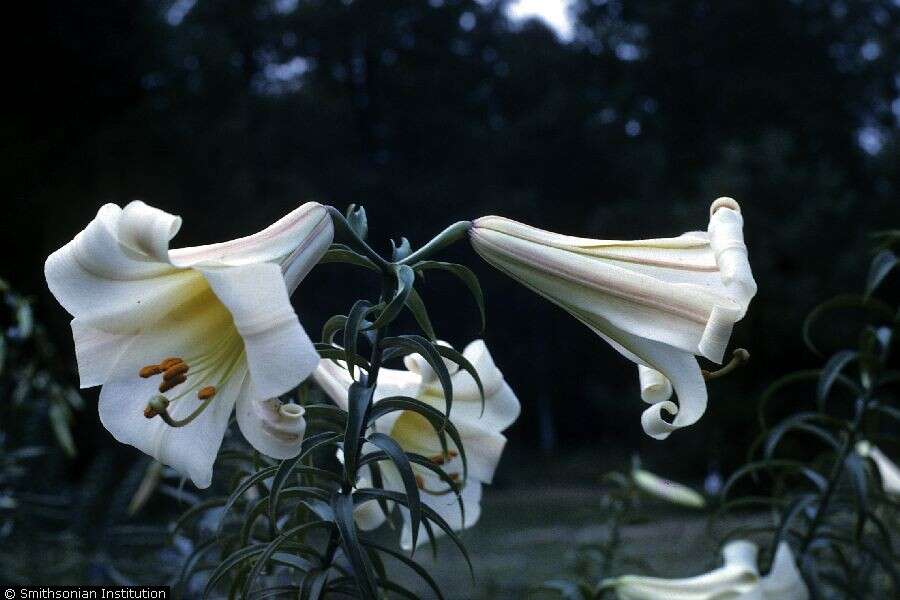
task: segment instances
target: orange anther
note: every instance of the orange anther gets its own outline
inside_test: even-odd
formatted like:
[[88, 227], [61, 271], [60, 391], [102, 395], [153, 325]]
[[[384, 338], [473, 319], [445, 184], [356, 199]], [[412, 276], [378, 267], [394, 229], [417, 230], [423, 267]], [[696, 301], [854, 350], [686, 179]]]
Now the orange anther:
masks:
[[167, 368], [163, 374], [163, 379], [167, 381], [183, 375], [187, 373], [189, 369], [189, 367], [185, 362], [181, 362]]
[[140, 378], [148, 378], [158, 374], [164, 371], [160, 365], [149, 365], [140, 369], [139, 374]]
[[164, 379], [161, 383], [159, 387], [159, 392], [163, 393], [186, 381], [186, 377], [184, 374], [180, 374], [171, 379]]
[[170, 357], [163, 360], [160, 364], [161, 368], [165, 370], [179, 363], [184, 363], [183, 359], [176, 357]]
[[416, 474], [415, 477], [415, 481], [418, 488], [419, 489], [424, 490], [425, 488], [425, 484], [424, 480], [421, 475]]
[[216, 388], [213, 386], [206, 386], [198, 391], [198, 398], [201, 400], [206, 400], [211, 398], [215, 396], [217, 392]]

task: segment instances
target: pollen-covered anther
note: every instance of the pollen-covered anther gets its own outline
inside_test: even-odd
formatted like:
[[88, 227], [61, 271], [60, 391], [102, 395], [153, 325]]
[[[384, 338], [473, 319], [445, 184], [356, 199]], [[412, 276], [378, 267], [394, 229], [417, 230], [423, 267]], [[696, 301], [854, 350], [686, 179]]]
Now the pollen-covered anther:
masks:
[[171, 379], [164, 379], [161, 383], [159, 387], [159, 392], [164, 393], [169, 390], [186, 381], [187, 377], [183, 374], [178, 375]]
[[416, 474], [415, 476], [415, 480], [417, 488], [421, 490], [425, 490], [425, 483], [423, 477], [420, 475]]
[[452, 473], [448, 474], [448, 476], [451, 480], [455, 482], [459, 480], [460, 476], [459, 473]]
[[145, 379], [156, 375], [163, 372], [164, 369], [159, 365], [149, 365], [140, 369], [139, 374], [140, 377]]
[[217, 392], [216, 388], [213, 386], [207, 386], [200, 389], [197, 395], [199, 400], [207, 400], [215, 396]]
[[161, 362], [160, 366], [162, 370], [166, 370], [171, 367], [179, 363], [183, 363], [185, 361], [179, 357], [168, 357]]
[[183, 362], [179, 362], [169, 367], [164, 371], [163, 375], [163, 379], [167, 381], [171, 380], [184, 375], [189, 371], [189, 365]]

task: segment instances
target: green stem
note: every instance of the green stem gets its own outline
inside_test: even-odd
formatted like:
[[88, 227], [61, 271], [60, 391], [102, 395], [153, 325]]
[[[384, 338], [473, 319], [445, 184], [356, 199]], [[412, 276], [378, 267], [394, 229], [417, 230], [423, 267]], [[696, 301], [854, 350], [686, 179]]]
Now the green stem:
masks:
[[426, 259], [438, 251], [457, 241], [464, 236], [472, 228], [472, 221], [460, 221], [448, 227], [436, 236], [425, 245], [402, 260], [397, 264], [411, 264]]
[[858, 407], [850, 428], [844, 440], [822, 496], [812, 520], [802, 543], [798, 559], [798, 564], [806, 553], [827, 512], [838, 483], [843, 473], [846, 461], [850, 453], [854, 448], [869, 405], [869, 395], [867, 392], [859, 401]]
[[382, 272], [388, 272], [390, 264], [376, 252], [361, 238], [356, 233], [349, 224], [343, 214], [335, 208], [331, 206], [325, 206], [332, 219], [335, 228], [340, 231], [353, 242], [356, 247], [360, 250], [379, 267]]

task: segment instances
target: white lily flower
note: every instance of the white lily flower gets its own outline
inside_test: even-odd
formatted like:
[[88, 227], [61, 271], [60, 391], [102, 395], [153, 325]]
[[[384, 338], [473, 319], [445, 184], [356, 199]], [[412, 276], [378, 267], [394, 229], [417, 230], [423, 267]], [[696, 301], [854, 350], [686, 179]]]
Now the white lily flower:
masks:
[[285, 458], [298, 453], [305, 425], [301, 411], [272, 399], [298, 385], [314, 370], [320, 359], [292, 308], [289, 296], [330, 245], [334, 230], [324, 206], [306, 203], [264, 230], [250, 236], [216, 244], [170, 250], [169, 243], [181, 227], [181, 218], [136, 201], [123, 208], [113, 204], [104, 205], [84, 230], [46, 260], [45, 273], [50, 291], [70, 314], [81, 387], [103, 385], [99, 401], [100, 420], [118, 441], [132, 445], [190, 477], [199, 488], [210, 486], [213, 465], [235, 404], [240, 430], [259, 451], [275, 458]]
[[808, 591], [798, 571], [789, 545], [783, 542], [779, 545], [769, 574], [761, 578], [757, 563], [758, 547], [750, 541], [738, 540], [727, 544], [723, 549], [724, 566], [699, 576], [681, 579], [668, 579], [652, 577], [626, 576], [610, 579], [603, 582], [603, 587], [615, 589], [619, 600], [720, 600], [726, 598], [733, 600], [808, 600]]
[[[494, 215], [475, 220], [469, 236], [474, 249], [489, 263], [569, 312], [609, 342], [617, 351], [638, 364], [643, 400], [653, 405], [642, 414], [642, 425], [647, 435], [662, 440], [676, 429], [695, 423], [705, 411], [708, 394], [695, 354], [721, 363], [734, 323], [743, 317], [756, 290], [742, 234], [743, 221], [737, 201], [722, 197], [712, 204], [708, 232], [690, 232], [674, 238], [627, 241], [585, 239], [552, 233]], [[678, 405], [668, 400], [674, 387], [679, 399]], [[676, 416], [671, 423], [662, 418], [662, 410]]]
[[[422, 502], [437, 512], [455, 530], [466, 529], [479, 519], [482, 485], [491, 482], [506, 441], [501, 432], [514, 422], [520, 411], [519, 401], [506, 383], [482, 339], [468, 344], [462, 355], [471, 362], [481, 380], [485, 393], [484, 412], [477, 385], [469, 373], [459, 369], [455, 363], [447, 363], [452, 374], [453, 398], [449, 419], [458, 430], [467, 458], [468, 478], [462, 482], [463, 470], [459, 450], [451, 440], [447, 438], [448, 454], [444, 455], [440, 442], [431, 425], [423, 416], [411, 411], [396, 411], [376, 420], [375, 429], [390, 436], [406, 451], [429, 457], [459, 484], [465, 516], [463, 520], [456, 494], [434, 472], [412, 463]], [[380, 368], [374, 399], [376, 403], [387, 397], [400, 395], [416, 398], [441, 411], [445, 411], [445, 401], [442, 389], [433, 370], [420, 355], [408, 355], [404, 361], [409, 371]], [[347, 394], [353, 379], [344, 367], [323, 359], [313, 376], [339, 407], [347, 409]], [[355, 518], [361, 529], [372, 529], [384, 522], [386, 516], [374, 500], [356, 507]], [[381, 468], [384, 489], [405, 491], [398, 471], [392, 464], [383, 461]], [[405, 523], [401, 536], [402, 548], [412, 548], [412, 530], [408, 512], [401, 507]], [[366, 487], [371, 478], [365, 470], [357, 487]], [[420, 543], [428, 542], [428, 537], [423, 527], [418, 537]], [[434, 535], [441, 535], [441, 530], [434, 526]]]
[[648, 494], [674, 504], [691, 508], [702, 508], [706, 507], [706, 501], [702, 495], [688, 486], [662, 478], [652, 473], [642, 469], [633, 469], [631, 475], [633, 481], [638, 488]]
[[882, 480], [884, 492], [889, 495], [900, 498], [900, 468], [875, 446], [869, 442], [864, 440], [856, 443], [856, 452], [862, 456], [870, 459], [874, 462]]

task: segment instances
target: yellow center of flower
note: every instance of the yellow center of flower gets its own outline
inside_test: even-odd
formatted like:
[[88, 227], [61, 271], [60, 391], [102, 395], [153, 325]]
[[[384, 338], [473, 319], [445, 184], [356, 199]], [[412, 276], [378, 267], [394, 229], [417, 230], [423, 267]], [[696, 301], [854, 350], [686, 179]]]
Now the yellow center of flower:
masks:
[[[148, 378], [160, 375], [159, 394], [152, 399], [144, 410], [144, 416], [149, 419], [159, 415], [169, 426], [178, 427], [187, 425], [203, 412], [235, 370], [243, 354], [243, 346], [240, 342], [240, 338], [236, 331], [227, 333], [201, 355], [191, 359], [191, 365], [183, 357], [169, 357], [156, 364], [147, 365], [139, 370], [139, 377]], [[175, 419], [167, 412], [170, 404], [194, 393], [201, 404], [183, 419]], [[162, 395], [174, 390], [172, 398]]]

